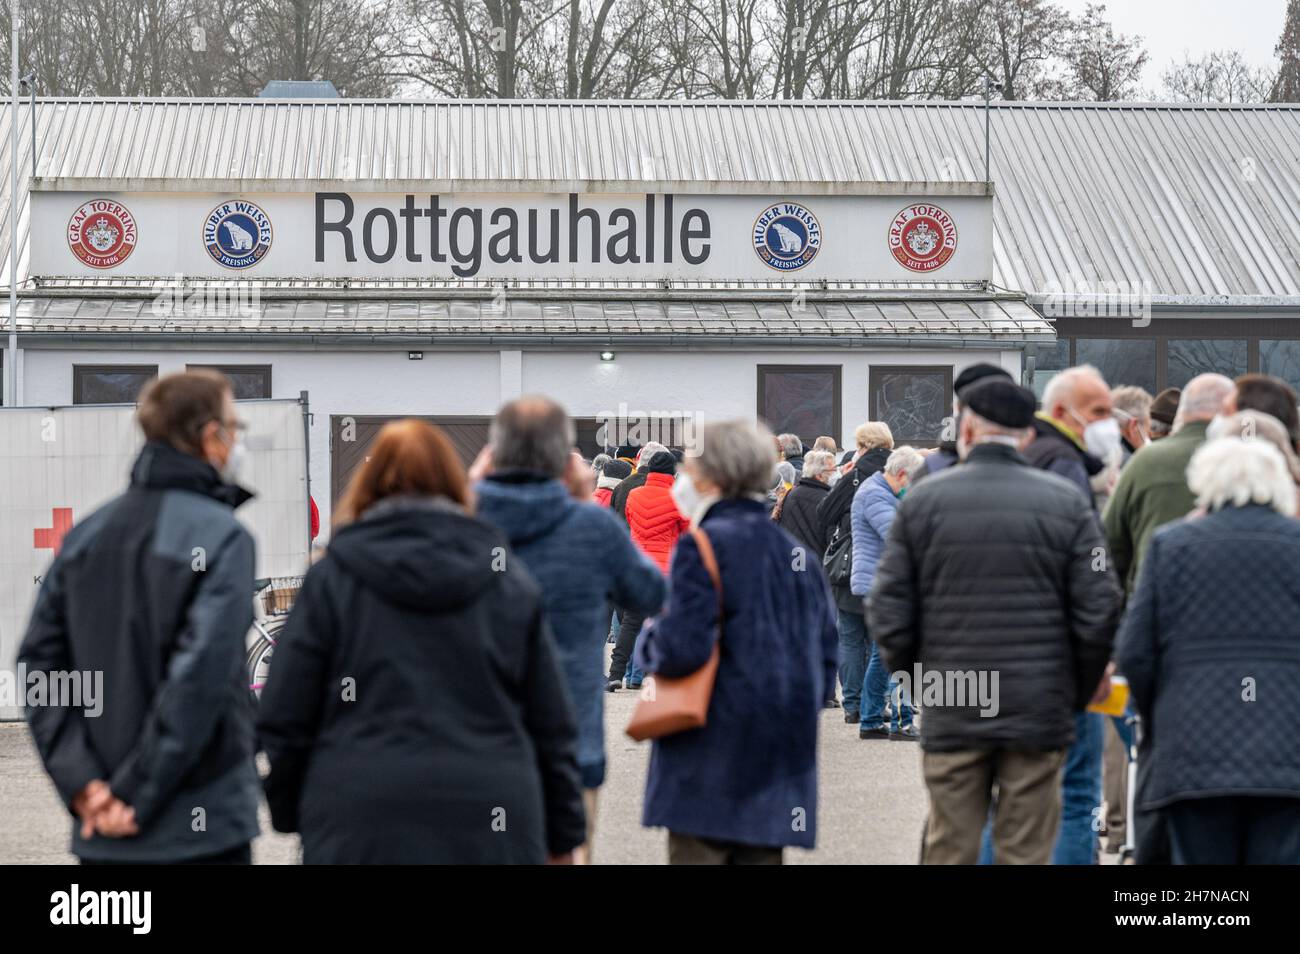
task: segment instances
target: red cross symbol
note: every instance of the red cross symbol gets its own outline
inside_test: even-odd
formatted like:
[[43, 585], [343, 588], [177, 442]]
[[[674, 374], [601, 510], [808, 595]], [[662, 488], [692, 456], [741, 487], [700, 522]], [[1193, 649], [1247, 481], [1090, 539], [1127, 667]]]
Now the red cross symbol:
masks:
[[52, 508], [52, 526], [48, 528], [39, 528], [34, 530], [34, 549], [53, 549], [55, 556], [59, 552], [63, 538], [73, 525], [72, 508]]

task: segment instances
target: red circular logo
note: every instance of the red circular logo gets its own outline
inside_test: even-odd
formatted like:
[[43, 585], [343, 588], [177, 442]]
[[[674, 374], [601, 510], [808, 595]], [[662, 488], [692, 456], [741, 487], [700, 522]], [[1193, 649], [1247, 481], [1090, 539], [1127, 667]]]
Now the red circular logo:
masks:
[[904, 267], [912, 271], [926, 273], [939, 269], [950, 260], [957, 246], [957, 230], [951, 216], [938, 206], [927, 204], [918, 204], [901, 210], [892, 221], [889, 230], [889, 245], [894, 258]]
[[104, 269], [115, 267], [128, 258], [135, 247], [137, 239], [136, 222], [131, 212], [122, 204], [113, 200], [100, 198], [86, 201], [73, 214], [68, 225], [68, 243], [73, 254], [83, 263], [93, 268]]

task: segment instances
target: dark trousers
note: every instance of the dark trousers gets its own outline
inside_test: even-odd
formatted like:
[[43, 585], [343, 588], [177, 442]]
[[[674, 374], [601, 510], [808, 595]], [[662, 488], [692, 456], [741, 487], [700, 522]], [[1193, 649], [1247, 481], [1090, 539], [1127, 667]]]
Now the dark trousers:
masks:
[[1173, 864], [1300, 864], [1300, 798], [1234, 796], [1184, 800], [1169, 805], [1164, 811], [1168, 827]]
[[81, 865], [154, 865], [158, 864], [177, 865], [251, 865], [251, 843], [246, 843], [216, 854], [161, 861], [146, 861], [114, 860], [79, 858]]
[[616, 642], [612, 653], [608, 681], [622, 681], [635, 646], [636, 639], [647, 617], [624, 610]]
[[783, 848], [751, 845], [674, 833], [669, 832], [669, 865], [783, 865]]

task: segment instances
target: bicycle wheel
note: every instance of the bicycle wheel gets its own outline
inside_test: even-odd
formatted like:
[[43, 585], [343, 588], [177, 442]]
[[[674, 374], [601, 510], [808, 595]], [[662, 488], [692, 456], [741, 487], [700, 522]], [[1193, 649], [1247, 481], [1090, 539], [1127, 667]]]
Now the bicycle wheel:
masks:
[[246, 655], [245, 670], [247, 674], [250, 699], [256, 707], [268, 675], [271, 660], [279, 634], [285, 624], [284, 619], [270, 619], [255, 627], [256, 636]]

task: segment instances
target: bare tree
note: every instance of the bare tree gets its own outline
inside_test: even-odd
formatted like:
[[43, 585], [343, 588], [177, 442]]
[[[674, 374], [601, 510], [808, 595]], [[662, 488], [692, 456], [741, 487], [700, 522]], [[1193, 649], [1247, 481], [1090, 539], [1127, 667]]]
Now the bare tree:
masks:
[[1105, 7], [1090, 3], [1076, 24], [1063, 54], [1068, 73], [1068, 93], [1070, 98], [1109, 101], [1129, 99], [1138, 93], [1142, 71], [1149, 58], [1140, 37], [1116, 34], [1105, 16]]
[[1162, 74], [1164, 97], [1179, 102], [1223, 102], [1256, 103], [1266, 101], [1276, 82], [1276, 74], [1269, 67], [1251, 67], [1239, 50], [1222, 50], [1208, 53], [1198, 59], [1186, 54], [1183, 61], [1173, 63]]
[[1071, 22], [1067, 14], [1059, 7], [1042, 0], [993, 0], [985, 5], [980, 18], [982, 41], [977, 45], [976, 55], [985, 73], [1001, 84], [1001, 96], [1007, 100], [1051, 98], [1058, 91], [1059, 81], [1053, 74], [1054, 61], [1068, 38]]

